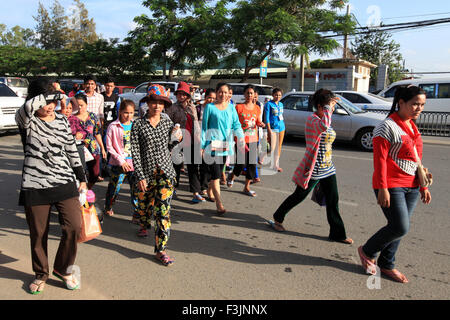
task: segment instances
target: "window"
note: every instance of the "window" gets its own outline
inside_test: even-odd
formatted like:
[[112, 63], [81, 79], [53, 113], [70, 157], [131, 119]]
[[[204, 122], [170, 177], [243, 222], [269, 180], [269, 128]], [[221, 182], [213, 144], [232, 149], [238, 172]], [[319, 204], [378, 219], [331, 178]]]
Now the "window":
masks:
[[17, 97], [17, 96], [9, 87], [4, 84], [0, 83], [0, 96], [7, 97]]
[[137, 88], [136, 87], [135, 93], [147, 93], [147, 85], [149, 84], [144, 84], [142, 85]]
[[387, 98], [394, 98], [395, 94], [396, 91], [399, 86], [395, 86], [393, 87], [387, 91], [385, 92], [384, 97]]
[[348, 100], [353, 103], [363, 103], [370, 104], [371, 102], [364, 97], [358, 94], [350, 93], [344, 93], [346, 92], [340, 94], [345, 97]]
[[231, 88], [233, 92], [233, 95], [244, 95], [244, 86], [242, 85], [230, 85]]
[[7, 78], [7, 85], [11, 87], [19, 87], [26, 88], [28, 87], [28, 83], [27, 79], [21, 78]]
[[450, 83], [446, 83], [448, 84], [438, 84], [438, 98], [450, 98]]
[[420, 84], [419, 87], [423, 89], [425, 91], [427, 99], [428, 98], [436, 98], [435, 91], [436, 85], [434, 84]]
[[300, 96], [289, 96], [287, 97], [280, 102], [282, 102], [285, 109], [296, 110], [307, 111], [308, 109], [308, 97]]
[[272, 88], [270, 87], [263, 87], [255, 86], [255, 88], [259, 95], [266, 95], [271, 96], [272, 94]]

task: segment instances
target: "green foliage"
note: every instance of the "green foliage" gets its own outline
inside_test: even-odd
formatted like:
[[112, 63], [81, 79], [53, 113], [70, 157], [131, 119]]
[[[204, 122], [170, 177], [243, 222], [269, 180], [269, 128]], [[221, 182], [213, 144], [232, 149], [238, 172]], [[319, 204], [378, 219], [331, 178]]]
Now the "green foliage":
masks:
[[142, 4], [151, 10], [152, 16], [142, 15], [134, 18], [138, 26], [129, 35], [127, 39], [136, 51], [144, 50], [148, 51], [148, 55], [154, 66], [168, 67], [168, 78], [173, 79], [175, 69], [184, 70], [188, 64], [198, 73], [212, 65], [217, 64], [218, 58], [224, 51], [224, 41], [226, 25], [226, 15], [228, 11], [225, 5], [230, 1], [217, 1], [212, 6], [211, 1], [203, 0], [180, 1], [164, 0], [145, 0]]
[[[400, 45], [390, 38], [393, 36], [386, 32], [374, 29], [372, 32], [356, 37], [354, 42], [351, 42], [352, 50], [352, 54], [360, 58], [373, 63], [377, 65], [382, 64], [388, 65], [388, 74], [389, 82], [391, 83], [402, 79], [402, 73], [403, 69], [401, 63], [403, 58], [400, 52]], [[378, 74], [378, 68], [376, 68], [371, 70], [370, 84], [375, 85]]]
[[34, 38], [35, 34], [34, 34], [33, 30], [27, 28], [25, 29], [17, 25], [12, 28], [8, 30], [6, 25], [0, 23], [0, 45], [7, 45], [19, 47], [28, 47], [34, 45]]

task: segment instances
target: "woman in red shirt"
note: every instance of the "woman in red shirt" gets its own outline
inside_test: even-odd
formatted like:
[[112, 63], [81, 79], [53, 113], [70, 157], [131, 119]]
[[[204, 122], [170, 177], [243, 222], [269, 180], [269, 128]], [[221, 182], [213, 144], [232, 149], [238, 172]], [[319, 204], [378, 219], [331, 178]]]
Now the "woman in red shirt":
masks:
[[[390, 114], [387, 118], [374, 129], [373, 148], [374, 169], [373, 178], [373, 187], [377, 197], [377, 201], [388, 221], [387, 225], [374, 234], [364, 245], [357, 249], [364, 269], [370, 274], [377, 274], [377, 263], [381, 272], [398, 282], [405, 283], [409, 281], [401, 272], [394, 268], [395, 255], [402, 237], [407, 234], [410, 226], [410, 218], [416, 206], [420, 194], [422, 202], [426, 204], [430, 203], [431, 195], [427, 188], [420, 188], [416, 173], [417, 169], [416, 148], [418, 156], [422, 158], [423, 143], [419, 132], [414, 122], [423, 110], [426, 99], [426, 94], [420, 87], [410, 86], [397, 89]], [[378, 262], [374, 261], [379, 252]]]

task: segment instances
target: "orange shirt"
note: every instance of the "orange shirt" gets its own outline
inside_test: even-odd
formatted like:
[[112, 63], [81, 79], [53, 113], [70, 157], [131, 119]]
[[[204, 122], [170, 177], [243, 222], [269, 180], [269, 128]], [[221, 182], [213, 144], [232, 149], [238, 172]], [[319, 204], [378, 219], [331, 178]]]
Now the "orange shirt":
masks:
[[260, 124], [260, 120], [261, 111], [259, 107], [255, 104], [252, 110], [247, 109], [244, 104], [236, 104], [236, 110], [238, 114], [239, 118], [245, 137], [245, 143], [258, 142], [258, 129], [257, 124]]

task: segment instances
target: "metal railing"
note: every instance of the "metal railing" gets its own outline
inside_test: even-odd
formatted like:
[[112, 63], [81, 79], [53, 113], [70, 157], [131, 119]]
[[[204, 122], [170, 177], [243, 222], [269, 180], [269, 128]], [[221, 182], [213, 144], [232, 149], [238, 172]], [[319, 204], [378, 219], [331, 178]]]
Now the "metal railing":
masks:
[[[431, 136], [450, 137], [450, 112], [422, 112], [418, 119], [415, 122], [419, 129], [422, 135], [427, 136]], [[377, 113], [388, 114], [390, 110], [368, 110], [366, 111]]]

